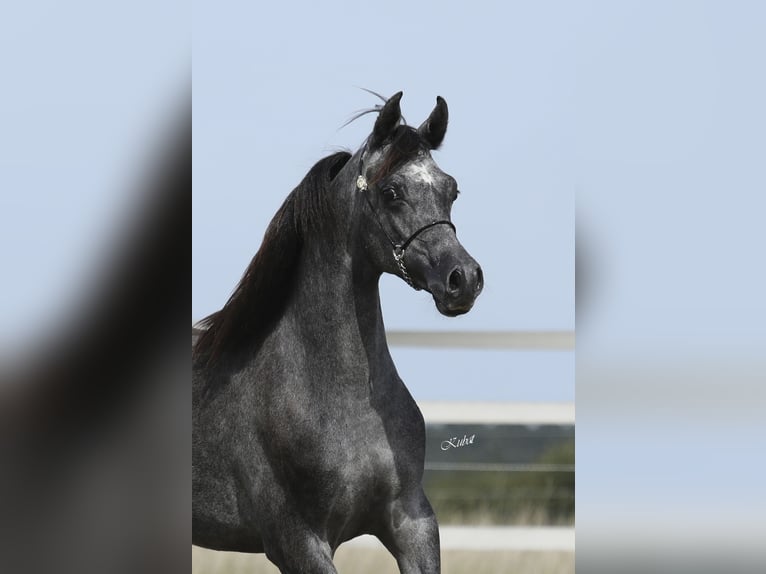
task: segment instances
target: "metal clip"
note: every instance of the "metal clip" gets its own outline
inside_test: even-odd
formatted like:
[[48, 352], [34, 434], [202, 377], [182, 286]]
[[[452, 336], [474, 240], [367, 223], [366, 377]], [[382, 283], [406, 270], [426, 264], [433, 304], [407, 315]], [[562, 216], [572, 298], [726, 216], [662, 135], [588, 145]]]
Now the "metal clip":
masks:
[[359, 175], [356, 181], [356, 184], [357, 190], [362, 191], [366, 191], [368, 188], [368, 184], [366, 179], [364, 175]]
[[420, 290], [420, 287], [415, 286], [407, 270], [403, 259], [404, 255], [404, 251], [400, 245], [395, 245], [393, 251], [393, 255], [396, 262], [399, 268], [403, 278], [407, 284], [411, 287], [416, 290]]

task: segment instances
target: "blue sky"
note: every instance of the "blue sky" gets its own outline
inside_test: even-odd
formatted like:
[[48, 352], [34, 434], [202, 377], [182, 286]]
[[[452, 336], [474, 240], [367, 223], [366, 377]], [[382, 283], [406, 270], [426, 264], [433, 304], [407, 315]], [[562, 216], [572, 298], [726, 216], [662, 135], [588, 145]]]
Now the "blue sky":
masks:
[[[409, 122], [418, 125], [430, 112], [440, 94], [450, 106], [450, 127], [444, 144], [434, 157], [441, 167], [457, 178], [462, 192], [452, 214], [462, 243], [483, 267], [487, 286], [470, 315], [451, 320], [438, 314], [429, 295], [413, 292], [399, 279], [387, 276], [382, 280], [382, 304], [388, 329], [464, 330], [574, 329], [574, 173], [571, 150], [574, 123], [571, 33], [565, 11], [552, 15], [544, 7], [499, 5], [483, 10], [432, 2], [377, 5], [364, 3], [275, 4], [266, 12], [245, 2], [222, 6], [196, 3], [194, 25], [194, 166], [192, 318], [198, 319], [221, 306], [257, 249], [265, 227], [284, 198], [316, 160], [338, 148], [357, 148], [370, 131], [375, 118], [371, 114], [339, 130], [352, 112], [378, 103], [357, 85], [388, 95], [403, 89], [402, 111]], [[439, 353], [392, 349], [401, 374], [418, 399], [470, 398], [459, 391], [467, 383], [482, 388], [474, 398], [516, 400], [574, 400], [574, 353], [468, 351]]]

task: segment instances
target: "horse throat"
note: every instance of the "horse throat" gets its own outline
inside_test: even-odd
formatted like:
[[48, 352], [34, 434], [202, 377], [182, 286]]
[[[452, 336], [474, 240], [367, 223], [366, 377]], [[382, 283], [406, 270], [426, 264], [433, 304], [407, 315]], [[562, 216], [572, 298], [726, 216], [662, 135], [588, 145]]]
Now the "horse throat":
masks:
[[390, 375], [393, 367], [386, 340], [378, 287], [380, 276], [366, 262], [362, 248], [355, 253], [343, 246], [312, 242], [303, 254], [294, 294], [285, 316], [298, 332], [299, 339], [308, 354], [322, 367], [333, 370], [341, 379], [344, 374], [359, 376], [363, 372], [370, 381]]

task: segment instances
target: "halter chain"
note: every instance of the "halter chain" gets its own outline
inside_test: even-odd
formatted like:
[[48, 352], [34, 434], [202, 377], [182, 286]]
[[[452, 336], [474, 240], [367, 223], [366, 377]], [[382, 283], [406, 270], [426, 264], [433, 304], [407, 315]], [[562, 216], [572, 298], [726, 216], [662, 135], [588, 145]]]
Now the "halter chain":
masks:
[[381, 221], [378, 213], [370, 201], [368, 192], [368, 183], [363, 173], [364, 157], [366, 150], [366, 146], [362, 152], [359, 165], [359, 173], [356, 182], [356, 187], [359, 192], [362, 192], [370, 209], [374, 215], [377, 223], [383, 233], [393, 248], [393, 257], [406, 283], [415, 290], [420, 290], [422, 289], [414, 284], [409, 274], [404, 261], [405, 250], [416, 237], [425, 231], [437, 225], [445, 225], [450, 226], [455, 233], [456, 229], [452, 222], [447, 220], [441, 220], [433, 221], [421, 227], [408, 237], [404, 242], [398, 243], [394, 241], [386, 230]]

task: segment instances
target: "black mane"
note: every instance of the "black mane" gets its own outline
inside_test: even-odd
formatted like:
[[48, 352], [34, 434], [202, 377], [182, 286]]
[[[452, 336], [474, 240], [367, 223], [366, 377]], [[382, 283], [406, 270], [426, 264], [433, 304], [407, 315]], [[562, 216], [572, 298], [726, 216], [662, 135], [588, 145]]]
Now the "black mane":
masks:
[[326, 219], [328, 207], [326, 188], [351, 157], [350, 153], [342, 151], [322, 159], [312, 167], [302, 181], [288, 196], [268, 226], [261, 246], [253, 258], [234, 291], [222, 309], [204, 318], [199, 324], [202, 329], [193, 350], [193, 361], [195, 365], [209, 365], [219, 360], [223, 352], [239, 350], [245, 344], [262, 338], [281, 314], [294, 286], [295, 272], [306, 232]]
[[[246, 344], [256, 342], [269, 331], [275, 321], [282, 313], [293, 290], [296, 269], [306, 232], [319, 226], [328, 219], [328, 205], [325, 192], [328, 185], [352, 156], [348, 151], [341, 151], [322, 159], [312, 167], [302, 181], [288, 196], [268, 226], [260, 248], [251, 261], [236, 288], [222, 309], [208, 316], [199, 322], [198, 338], [193, 348], [193, 361], [195, 365], [209, 366], [219, 360], [223, 352], [237, 351]], [[414, 127], [400, 124], [386, 143], [390, 145], [379, 167], [371, 177], [370, 183], [374, 184], [430, 146]]]

